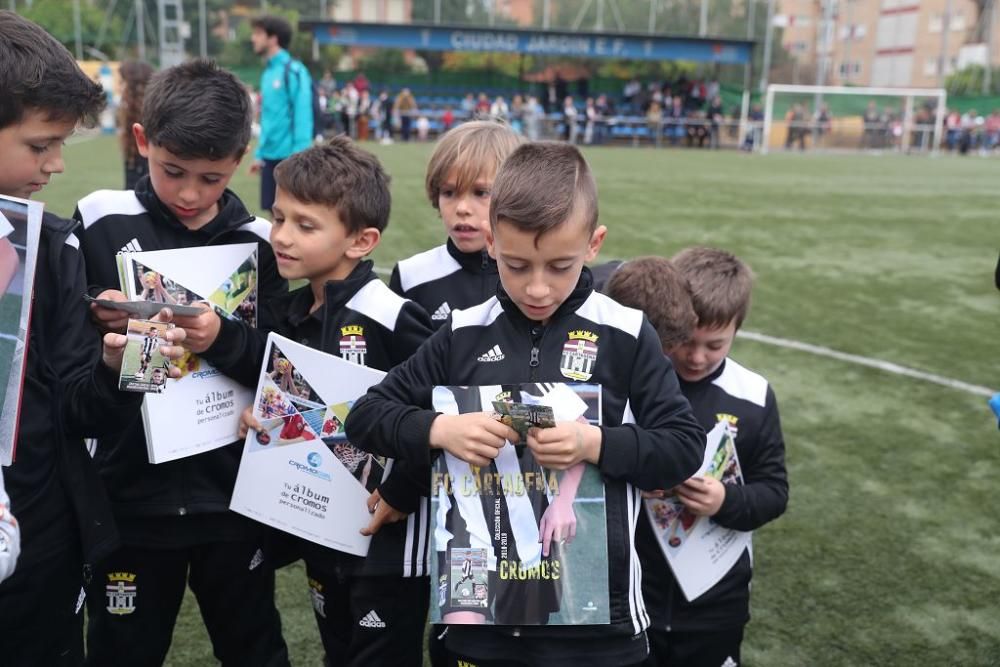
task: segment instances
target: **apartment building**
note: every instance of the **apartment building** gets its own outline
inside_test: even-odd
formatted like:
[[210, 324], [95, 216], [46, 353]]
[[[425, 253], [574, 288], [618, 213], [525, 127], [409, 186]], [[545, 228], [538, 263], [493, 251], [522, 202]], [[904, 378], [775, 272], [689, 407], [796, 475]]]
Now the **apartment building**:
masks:
[[[816, 83], [815, 73], [822, 63], [825, 53], [830, 57], [826, 83], [830, 85], [849, 85], [911, 87], [936, 87], [943, 84], [943, 77], [971, 62], [983, 62], [986, 58], [985, 44], [975, 46], [968, 43], [979, 20], [977, 5], [971, 0], [779, 0], [779, 25], [783, 25], [783, 45], [810, 76], [797, 83]], [[994, 48], [990, 61], [995, 65], [1000, 62], [1000, 19], [993, 24]], [[831, 22], [826, 26], [826, 2], [833, 2]]]

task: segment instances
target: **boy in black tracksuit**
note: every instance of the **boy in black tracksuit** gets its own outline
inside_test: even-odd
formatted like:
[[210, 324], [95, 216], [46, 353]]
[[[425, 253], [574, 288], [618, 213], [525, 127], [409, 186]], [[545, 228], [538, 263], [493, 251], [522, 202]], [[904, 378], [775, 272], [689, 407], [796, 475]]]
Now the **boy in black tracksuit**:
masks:
[[602, 385], [603, 427], [567, 422], [530, 432], [526, 440], [540, 466], [565, 470], [583, 461], [596, 465], [604, 476], [607, 520], [610, 625], [516, 627], [450, 625], [447, 648], [470, 665], [625, 665], [641, 663], [647, 656], [645, 629], [649, 622], [639, 588], [639, 568], [633, 540], [640, 490], [671, 486], [685, 480], [699, 467], [704, 435], [679, 392], [670, 364], [663, 356], [654, 331], [638, 311], [628, 309], [593, 291], [591, 275], [582, 265], [597, 255], [607, 230], [597, 226], [597, 191], [587, 165], [575, 147], [553, 141], [522, 145], [507, 158], [495, 179], [490, 212], [489, 251], [498, 262], [502, 286], [497, 295], [479, 306], [457, 312], [410, 360], [395, 369], [355, 405], [345, 424], [349, 439], [360, 447], [417, 464], [427, 464], [433, 449], [443, 449], [472, 465], [487, 466], [507, 440], [517, 441], [516, 433], [487, 414], [440, 415], [431, 410], [431, 389], [436, 385], [484, 385], [571, 380], [562, 362], [570, 334], [586, 330], [598, 345], [595, 361], [584, 369], [588, 381]]
[[[148, 463], [142, 421], [137, 417], [120, 424], [120, 434], [99, 441], [95, 458], [112, 501], [124, 545], [95, 576], [89, 591], [88, 663], [96, 665], [162, 664], [169, 648], [176, 617], [187, 583], [195, 594], [217, 658], [225, 665], [281, 665], [289, 662], [274, 601], [274, 574], [264, 532], [258, 524], [228, 511], [241, 450], [240, 442], [184, 459], [156, 465]], [[269, 223], [251, 216], [235, 194], [225, 189], [250, 139], [250, 106], [240, 81], [209, 62], [197, 60], [157, 73], [147, 88], [141, 124], [134, 128], [139, 152], [149, 160], [150, 174], [131, 191], [98, 191], [79, 201], [77, 215], [83, 226], [79, 236], [92, 290], [104, 298], [121, 299], [115, 257], [119, 250], [156, 250], [251, 242], [258, 243], [259, 301], [287, 294], [287, 283], [278, 275], [268, 239]], [[117, 330], [127, 322], [117, 311], [94, 307], [94, 317], [104, 328]]]
[[[282, 276], [290, 280], [307, 279], [309, 284], [261, 306], [272, 313], [273, 331], [311, 347], [379, 370], [388, 370], [409, 358], [431, 333], [430, 320], [421, 307], [391, 292], [374, 274], [371, 262], [362, 259], [376, 247], [389, 220], [390, 200], [388, 178], [375, 158], [343, 137], [336, 137], [323, 146], [310, 148], [282, 162], [274, 171], [277, 184], [271, 240]], [[428, 568], [429, 468], [397, 461], [367, 501], [374, 518], [365, 532], [373, 535], [366, 558], [353, 556], [301, 539], [298, 546], [305, 559], [312, 599], [328, 665], [391, 665], [419, 667], [422, 663], [422, 639], [429, 594]], [[249, 386], [257, 386], [266, 343], [266, 333], [207, 314], [190, 326], [209, 330], [214, 341], [203, 355], [216, 367]], [[249, 409], [243, 413], [245, 425], [260, 429]]]
[[[82, 588], [93, 567], [117, 546], [118, 536], [103, 489], [82, 438], [103, 435], [139, 413], [141, 396], [117, 391], [125, 336], [108, 335], [103, 342], [90, 323], [82, 296], [86, 286], [83, 263], [72, 229], [73, 223], [45, 213], [38, 248], [15, 461], [3, 472], [13, 512], [21, 526], [22, 549], [15, 573], [0, 585], [0, 662], [9, 667], [76, 665], [83, 663]], [[10, 12], [0, 11], [0, 59], [4, 64], [0, 80], [0, 184], [0, 194], [27, 199], [55, 174], [63, 171], [61, 147], [78, 122], [92, 123], [104, 105], [104, 92], [80, 70], [70, 52], [38, 26]], [[181, 348], [163, 348], [170, 356], [177, 357]], [[172, 342], [183, 338], [181, 331], [167, 335]]]
[[[706, 432], [714, 428], [721, 419], [727, 421], [733, 433], [744, 485], [725, 485], [708, 477], [689, 480], [675, 489], [683, 504], [696, 515], [706, 515], [722, 527], [744, 531], [753, 531], [784, 513], [789, 489], [784, 461], [784, 445], [774, 393], [765, 378], [726, 358], [734, 337], [749, 308], [751, 279], [749, 268], [731, 254], [708, 248], [690, 248], [678, 254], [671, 263], [686, 280], [690, 297], [683, 286], [656, 284], [637, 275], [648, 268], [629, 261], [615, 273], [608, 285], [609, 295], [626, 304], [643, 309], [654, 322], [669, 322], [687, 299], [699, 320], [687, 340], [663, 347], [677, 368], [681, 389]], [[751, 558], [749, 549], [716, 585], [692, 601], [687, 600], [671, 572], [647, 516], [643, 511], [637, 533], [638, 550], [643, 564], [643, 592], [650, 613], [651, 667], [682, 665], [698, 667], [735, 667], [741, 660], [740, 648], [749, 613]]]
[[421, 305], [430, 315], [435, 330], [444, 324], [452, 310], [463, 309], [480, 303], [494, 295], [499, 281], [496, 262], [487, 252], [485, 235], [489, 227], [490, 195], [495, 175], [502, 162], [524, 139], [507, 125], [499, 122], [482, 120], [467, 122], [447, 132], [438, 142], [428, 164], [425, 181], [427, 197], [441, 217], [449, 237], [447, 243], [400, 261], [394, 268], [388, 285], [394, 292]]

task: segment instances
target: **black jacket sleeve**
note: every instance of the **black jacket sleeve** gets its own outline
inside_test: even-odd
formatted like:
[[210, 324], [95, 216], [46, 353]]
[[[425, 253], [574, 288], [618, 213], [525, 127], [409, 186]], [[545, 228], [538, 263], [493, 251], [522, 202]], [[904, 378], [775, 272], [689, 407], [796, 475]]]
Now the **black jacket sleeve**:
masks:
[[260, 370], [266, 346], [267, 331], [260, 329], [256, 329], [245, 323], [221, 318], [221, 325], [219, 333], [212, 345], [200, 355], [204, 359], [220, 371], [245, 386], [256, 389], [260, 376]]
[[[58, 254], [57, 275], [47, 274], [36, 282], [35, 309], [42, 309], [39, 340], [44, 348], [36, 352], [44, 357], [43, 362], [60, 385], [60, 413], [66, 434], [82, 437], [96, 437], [118, 432], [138, 414], [142, 401], [142, 393], [124, 392], [118, 390], [119, 373], [108, 368], [102, 361], [102, 337], [91, 323], [89, 309], [82, 296], [86, 289], [86, 279], [82, 255], [77, 249], [65, 243], [61, 236], [55, 234], [49, 243], [60, 245], [53, 248], [47, 244], [48, 248]], [[48, 259], [40, 255], [38, 272], [49, 272]]]
[[[745, 485], [727, 485], [725, 499], [719, 511], [714, 517], [715, 521], [724, 527], [744, 531], [755, 530], [784, 513], [788, 499], [788, 483], [785, 465], [785, 449], [776, 402], [772, 389], [768, 387], [760, 429], [755, 443], [745, 449], [753, 452], [749, 459], [740, 461]], [[744, 437], [744, 429], [740, 428], [740, 438]]]
[[355, 403], [347, 417], [345, 428], [349, 440], [359, 448], [380, 455], [425, 466], [430, 465], [429, 446], [429, 431], [437, 413], [431, 409], [433, 386], [447, 383], [448, 360], [451, 338], [451, 327], [445, 326], [440, 329], [423, 344], [412, 357], [390, 371], [381, 383], [370, 388], [365, 396]]
[[697, 471], [703, 459], [705, 433], [694, 417], [688, 402], [681, 393], [673, 367], [663, 353], [657, 335], [649, 322], [644, 320], [637, 344], [637, 349], [631, 372], [629, 405], [636, 422], [616, 427], [602, 426], [603, 440], [599, 468], [607, 477], [624, 480], [643, 490], [666, 489], [681, 483]]
[[429, 315], [419, 304], [407, 300], [399, 312], [392, 339], [391, 362], [394, 367], [408, 360], [434, 332]]

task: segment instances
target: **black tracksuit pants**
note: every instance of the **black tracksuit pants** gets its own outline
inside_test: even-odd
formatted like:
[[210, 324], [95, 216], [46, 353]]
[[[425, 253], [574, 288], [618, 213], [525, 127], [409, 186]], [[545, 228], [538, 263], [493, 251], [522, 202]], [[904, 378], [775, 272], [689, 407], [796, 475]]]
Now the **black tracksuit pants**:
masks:
[[139, 667], [162, 665], [170, 647], [175, 623], [187, 584], [195, 595], [217, 659], [226, 667], [283, 667], [289, 664], [287, 649], [282, 637], [280, 618], [274, 602], [275, 577], [273, 564], [264, 541], [247, 541], [211, 543], [176, 549], [150, 549], [128, 546], [114, 553], [94, 575], [88, 591], [87, 664], [102, 667], [124, 665]]

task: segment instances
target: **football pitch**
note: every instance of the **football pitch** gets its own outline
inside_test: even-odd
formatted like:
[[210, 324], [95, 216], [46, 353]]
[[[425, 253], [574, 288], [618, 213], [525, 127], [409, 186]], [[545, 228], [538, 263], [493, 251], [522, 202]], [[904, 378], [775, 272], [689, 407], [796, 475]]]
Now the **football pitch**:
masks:
[[[786, 515], [755, 534], [752, 618], [746, 632], [744, 664], [761, 667], [811, 665], [998, 665], [1000, 658], [1000, 433], [983, 397], [972, 388], [955, 388], [804, 351], [743, 338], [734, 345], [733, 358], [768, 377], [776, 390], [786, 440], [791, 499]], [[903, 156], [780, 154], [761, 157], [725, 152], [598, 148], [587, 150], [600, 190], [601, 222], [610, 229], [601, 260], [652, 254], [669, 255], [692, 244], [716, 245], [734, 252], [753, 266], [756, 276], [753, 305], [744, 329], [891, 363], [981, 387], [1000, 387], [1000, 351], [996, 343], [1000, 295], [992, 285], [1000, 231], [996, 216], [1000, 161], [969, 157], [909, 158]], [[392, 175], [393, 215], [374, 261], [381, 268], [443, 241], [442, 229], [423, 192], [423, 175], [431, 145], [370, 146]], [[103, 137], [67, 146], [66, 173], [38, 196], [57, 214], [70, 215], [78, 198], [98, 188], [121, 188], [122, 169], [114, 138]], [[301, 564], [278, 572], [278, 602], [294, 664], [319, 665], [322, 655]], [[167, 664], [174, 666], [215, 664], [193, 597], [187, 596]], [[258, 199], [257, 180], [242, 167], [231, 185], [253, 211]]]

